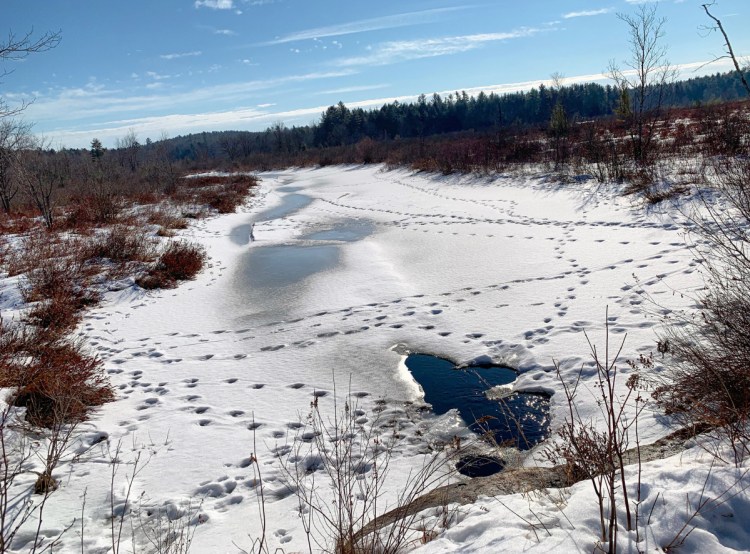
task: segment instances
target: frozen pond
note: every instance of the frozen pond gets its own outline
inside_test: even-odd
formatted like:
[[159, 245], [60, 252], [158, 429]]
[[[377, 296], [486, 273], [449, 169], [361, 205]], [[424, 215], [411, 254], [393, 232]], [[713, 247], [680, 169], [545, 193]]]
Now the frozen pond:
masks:
[[359, 221], [344, 221], [331, 228], [313, 232], [302, 237], [307, 240], [322, 241], [329, 241], [352, 242], [360, 240], [369, 235], [374, 231], [374, 226], [372, 223]]
[[295, 193], [290, 193], [283, 196], [281, 204], [267, 210], [260, 212], [254, 219], [255, 222], [269, 221], [282, 218], [293, 214], [301, 210], [312, 203], [313, 199], [309, 196]]
[[299, 284], [308, 277], [322, 271], [335, 267], [339, 259], [339, 250], [336, 246], [322, 245], [317, 246], [295, 245], [282, 245], [280, 246], [265, 246], [254, 248], [246, 258], [243, 267], [246, 279], [245, 283], [248, 287], [270, 289], [280, 289], [290, 286]]
[[[183, 234], [206, 247], [210, 263], [195, 279], [169, 291], [114, 291], [81, 322], [81, 333], [102, 360], [119, 397], [96, 412], [92, 432], [128, 446], [124, 463], [132, 464], [131, 444], [167, 442], [139, 473], [138, 482], [157, 506], [183, 498], [199, 498], [208, 523], [198, 528], [193, 549], [198, 552], [249, 550], [260, 531], [250, 454], [256, 456], [266, 482], [269, 550], [308, 551], [297, 498], [282, 486], [296, 448], [309, 446], [303, 439], [309, 407], [315, 398], [326, 421], [354, 394], [363, 425], [388, 425], [381, 431], [399, 438], [384, 490], [391, 504], [423, 461], [426, 444], [449, 444], [453, 437], [470, 438], [480, 418], [497, 441], [526, 448], [545, 438], [548, 421], [565, 417], [555, 362], [569, 383], [585, 368], [584, 384], [593, 391], [586, 336], [603, 349], [606, 328], [627, 335], [624, 355], [631, 357], [654, 350], [654, 321], [643, 318], [643, 295], [678, 310], [703, 282], [676, 224], [666, 214], [634, 208], [631, 200], [590, 182], [564, 186], [531, 176], [486, 178], [434, 176], [373, 166], [291, 170], [262, 175], [261, 187], [244, 211], [198, 222]], [[92, 449], [82, 460], [59, 471], [72, 477], [53, 496], [43, 525], [50, 530], [63, 529], [80, 516], [80, 498], [89, 489], [86, 545], [71, 530], [59, 552], [106, 551], [107, 539], [111, 463], [108, 454]], [[459, 455], [462, 473], [475, 476], [495, 471], [507, 460], [480, 449]], [[485, 552], [529, 550], [522, 521], [507, 533], [521, 542], [483, 543]], [[663, 424], [649, 412], [643, 412], [643, 444], [658, 438]], [[585, 420], [598, 420], [601, 411], [583, 390], [577, 408]], [[494, 366], [458, 371], [450, 360], [485, 360]], [[397, 344], [406, 352], [432, 353], [443, 358], [412, 356], [406, 368]], [[507, 498], [514, 511], [528, 509], [527, 498]], [[575, 551], [578, 545], [558, 534], [563, 551]], [[487, 513], [494, 529], [507, 514]], [[451, 544], [434, 552], [457, 552], [465, 545]], [[423, 413], [422, 398], [431, 404], [436, 415]], [[591, 506], [590, 498], [575, 498], [575, 506]], [[328, 495], [321, 473], [316, 473], [322, 495]]]

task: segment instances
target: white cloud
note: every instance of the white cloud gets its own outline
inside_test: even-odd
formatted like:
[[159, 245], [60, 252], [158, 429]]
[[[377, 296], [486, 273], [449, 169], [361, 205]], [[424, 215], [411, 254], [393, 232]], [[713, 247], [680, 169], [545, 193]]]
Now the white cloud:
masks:
[[266, 46], [319, 38], [345, 35], [414, 25], [434, 21], [436, 16], [451, 12], [466, 9], [468, 6], [432, 9], [373, 18], [295, 32], [264, 43]]
[[214, 34], [228, 36], [233, 36], [237, 34], [236, 32], [229, 29], [216, 29], [215, 31], [214, 29]]
[[601, 15], [606, 14], [611, 12], [613, 10], [610, 8], [603, 8], [603, 9], [572, 12], [567, 13], [562, 16], [564, 19], [568, 19], [582, 17], [587, 17]]
[[326, 95], [341, 94], [381, 89], [390, 87], [392, 85], [384, 84], [378, 84], [374, 85], [369, 85], [357, 86], [345, 87], [334, 89], [326, 90], [315, 93], [317, 95]]
[[173, 77], [172, 75], [164, 74], [160, 74], [153, 71], [148, 71], [144, 73], [148, 77], [157, 81], [162, 80], [169, 79]]
[[487, 43], [532, 36], [542, 31], [535, 28], [522, 28], [508, 32], [479, 34], [407, 41], [392, 41], [379, 44], [370, 48], [370, 53], [362, 56], [353, 57], [334, 60], [333, 64], [340, 67], [348, 67], [368, 65], [387, 65], [409, 60], [440, 56], [454, 54], [478, 48]]
[[[197, 104], [238, 104], [246, 101], [250, 94], [295, 83], [303, 83], [315, 80], [321, 80], [353, 75], [355, 71], [346, 69], [328, 72], [309, 73], [262, 80], [244, 81], [204, 87], [181, 91], [174, 85], [166, 92], [158, 94], [153, 90], [146, 89], [146, 93], [102, 88], [101, 85], [88, 84], [84, 87], [62, 89], [45, 94], [36, 94], [36, 100], [27, 110], [26, 115], [37, 123], [37, 128], [43, 128], [48, 121], [63, 121], [90, 120], [103, 117], [121, 117], [129, 113], [189, 110]], [[145, 73], [156, 83], [175, 76], [157, 74], [153, 71]]]
[[196, 8], [204, 7], [217, 10], [227, 10], [234, 9], [234, 4], [233, 0], [196, 0], [194, 4]]
[[202, 56], [202, 51], [193, 51], [191, 52], [176, 53], [164, 54], [160, 55], [160, 59], [170, 60], [188, 57]]

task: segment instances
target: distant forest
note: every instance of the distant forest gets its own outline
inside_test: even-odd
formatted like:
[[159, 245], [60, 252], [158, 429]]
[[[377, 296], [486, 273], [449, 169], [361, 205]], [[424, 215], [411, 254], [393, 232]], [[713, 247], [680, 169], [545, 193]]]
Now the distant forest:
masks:
[[[239, 162], [251, 156], [264, 153], [293, 154], [313, 148], [323, 148], [356, 144], [366, 138], [378, 141], [400, 138], [415, 138], [462, 132], [496, 132], [502, 129], [515, 129], [548, 127], [555, 107], [561, 105], [571, 122], [603, 118], [614, 115], [620, 103], [622, 92], [614, 86], [588, 83], [553, 88], [542, 85], [529, 91], [498, 95], [493, 93], [470, 96], [464, 91], [444, 96], [435, 94], [430, 97], [422, 95], [415, 103], [388, 103], [377, 109], [366, 110], [359, 108], [350, 109], [342, 103], [328, 107], [317, 124], [288, 128], [279, 122], [260, 132], [238, 131], [205, 132], [168, 139], [165, 144], [173, 160], [200, 163], [205, 161], [223, 159], [229, 162]], [[675, 82], [669, 86], [666, 97], [668, 105], [674, 107], [690, 107], [736, 100], [746, 97], [736, 73], [717, 74]]]

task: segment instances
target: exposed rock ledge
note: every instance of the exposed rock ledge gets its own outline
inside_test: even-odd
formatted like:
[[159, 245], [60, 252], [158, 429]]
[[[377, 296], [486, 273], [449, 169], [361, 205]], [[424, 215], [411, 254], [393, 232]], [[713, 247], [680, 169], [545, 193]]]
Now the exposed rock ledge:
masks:
[[[390, 511], [370, 522], [356, 534], [355, 542], [380, 529], [430, 508], [456, 503], [463, 505], [474, 503], [481, 496], [489, 497], [513, 494], [548, 488], [560, 488], [570, 486], [584, 479], [584, 477], [573, 474], [567, 466], [560, 465], [551, 468], [537, 467], [510, 469], [488, 477], [479, 477], [440, 487], [415, 499], [409, 504]], [[642, 463], [668, 457], [678, 453], [686, 448], [687, 444], [699, 433], [707, 431], [707, 428], [683, 428], [649, 445], [642, 445], [639, 452], [635, 448], [627, 451], [625, 461], [628, 465], [637, 463], [639, 455]]]

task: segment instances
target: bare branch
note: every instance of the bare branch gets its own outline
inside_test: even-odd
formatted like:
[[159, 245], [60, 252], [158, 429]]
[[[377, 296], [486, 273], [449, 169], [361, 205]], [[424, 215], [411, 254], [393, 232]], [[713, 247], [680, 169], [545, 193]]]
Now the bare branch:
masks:
[[703, 9], [709, 18], [715, 22], [716, 26], [714, 30], [718, 29], [724, 38], [727, 54], [722, 57], [727, 57], [731, 59], [738, 75], [746, 91], [750, 96], [750, 84], [740, 66], [728, 36], [720, 20], [709, 11], [709, 7], [714, 6], [715, 2], [708, 4], [702, 4]]
[[54, 32], [47, 32], [36, 40], [32, 39], [33, 29], [21, 37], [10, 31], [5, 41], [0, 43], [0, 59], [15, 60], [23, 59], [32, 53], [43, 52], [54, 48], [61, 42], [61, 35], [60, 31]]

